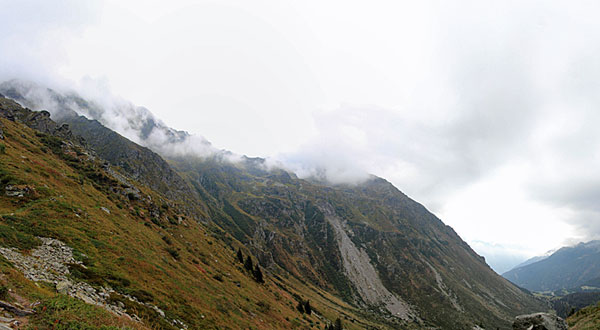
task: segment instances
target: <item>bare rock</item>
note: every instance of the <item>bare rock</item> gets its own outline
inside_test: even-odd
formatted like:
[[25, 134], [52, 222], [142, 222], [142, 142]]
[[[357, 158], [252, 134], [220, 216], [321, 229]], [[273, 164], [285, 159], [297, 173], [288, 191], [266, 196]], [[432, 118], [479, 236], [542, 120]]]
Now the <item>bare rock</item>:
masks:
[[1, 307], [5, 310], [15, 315], [20, 316], [26, 316], [34, 314], [33, 310], [25, 310], [27, 309], [17, 307], [9, 303], [4, 301], [0, 301], [0, 307]]
[[550, 314], [546, 313], [536, 313], [534, 314], [517, 316], [513, 324], [513, 330], [567, 330], [568, 328], [566, 322], [561, 318], [555, 315]]
[[68, 294], [71, 286], [72, 285], [70, 281], [67, 280], [59, 282], [56, 286], [56, 289], [58, 293], [64, 294]]

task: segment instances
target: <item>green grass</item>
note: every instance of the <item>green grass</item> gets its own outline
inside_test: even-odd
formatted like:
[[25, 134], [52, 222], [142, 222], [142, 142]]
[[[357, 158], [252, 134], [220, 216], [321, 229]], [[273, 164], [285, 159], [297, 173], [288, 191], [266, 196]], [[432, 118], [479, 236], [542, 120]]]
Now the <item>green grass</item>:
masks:
[[[109, 286], [121, 293], [158, 306], [166, 313], [168, 319], [180, 319], [192, 329], [254, 329], [291, 328], [291, 321], [298, 316], [292, 303], [294, 294], [308, 300], [329, 319], [339, 316], [342, 310], [351, 314], [354, 309], [320, 288], [298, 282], [294, 278], [275, 280], [264, 267], [266, 284], [258, 284], [235, 260], [235, 251], [241, 246], [246, 256], [250, 252], [229, 233], [214, 224], [205, 225], [183, 214], [177, 205], [162, 195], [139, 184], [141, 199], [133, 199], [119, 191], [122, 187], [103, 172], [101, 160], [89, 160], [72, 156], [79, 154], [63, 150], [61, 141], [0, 118], [5, 127], [5, 154], [0, 157], [0, 184], [25, 184], [36, 189], [38, 197], [12, 198], [0, 193], [0, 246], [17, 248], [26, 252], [39, 244], [36, 236], [58, 238], [74, 249], [76, 259], [82, 261], [86, 267], [71, 265], [71, 280], [87, 282], [95, 287]], [[56, 295], [54, 287], [29, 281], [7, 261], [0, 257], [0, 283], [28, 302], [42, 301], [30, 323], [32, 329], [106, 329], [132, 325], [105, 311], [72, 298]], [[139, 314], [145, 322], [133, 327], [143, 328], [153, 327], [168, 328], [164, 320], [152, 309], [115, 295], [114, 300], [122, 299], [128, 310]], [[253, 221], [232, 203], [227, 210], [230, 214], [220, 211], [223, 217], [233, 217], [245, 225]], [[299, 322], [301, 328], [317, 321], [316, 315]], [[185, 220], [185, 225], [173, 220], [180, 216]], [[109, 215], [99, 208], [104, 206], [112, 211]], [[251, 228], [242, 226], [243, 230], [251, 232]]]
[[30, 318], [29, 329], [81, 330], [102, 330], [133, 329], [125, 325], [126, 321], [116, 319], [112, 314], [98, 307], [87, 304], [79, 300], [63, 295], [59, 295], [44, 300], [36, 308], [36, 313]]

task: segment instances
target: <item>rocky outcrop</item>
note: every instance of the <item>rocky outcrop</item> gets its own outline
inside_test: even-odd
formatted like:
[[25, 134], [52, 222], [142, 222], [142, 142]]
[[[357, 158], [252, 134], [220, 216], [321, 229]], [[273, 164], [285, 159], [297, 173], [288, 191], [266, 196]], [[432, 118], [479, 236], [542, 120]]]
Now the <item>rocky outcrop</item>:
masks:
[[[50, 238], [38, 237], [43, 244], [31, 251], [31, 255], [25, 255], [14, 248], [0, 248], [0, 253], [18, 269], [23, 272], [26, 278], [35, 282], [40, 281], [54, 284], [58, 292], [81, 300], [89, 304], [97, 305], [117, 315], [126, 316], [137, 321], [141, 321], [137, 315], [129, 315], [122, 303], [113, 304], [110, 302], [111, 294], [117, 294], [126, 298], [133, 302], [148, 307], [165, 319], [165, 312], [153, 304], [141, 302], [136, 298], [129, 295], [117, 292], [109, 287], [101, 287], [97, 289], [87, 283], [75, 280], [70, 277], [69, 265], [76, 265], [86, 268], [83, 264], [73, 257], [73, 249], [61, 241]], [[181, 328], [187, 328], [180, 320], [167, 320], [168, 322]], [[0, 307], [7, 308], [0, 303]]]
[[568, 328], [566, 322], [561, 318], [555, 315], [550, 314], [546, 313], [534, 313], [536, 314], [522, 315], [517, 317], [513, 324], [513, 330], [567, 330]]
[[18, 316], [26, 316], [34, 314], [34, 311], [30, 309], [18, 308], [20, 307], [14, 306], [14, 305], [4, 301], [0, 301], [0, 308], [8, 312]]
[[33, 111], [23, 107], [15, 101], [6, 98], [0, 97], [0, 117], [5, 118], [11, 121], [22, 123], [31, 128], [39, 131], [43, 133], [53, 135], [65, 139], [76, 142], [83, 145], [84, 141], [80, 138], [76, 138], [66, 124], [60, 125], [50, 119], [50, 113], [46, 111]]
[[7, 185], [5, 188], [5, 195], [8, 197], [18, 197], [33, 196], [37, 195], [37, 194], [34, 187], [33, 186], [25, 185]]
[[55, 284], [58, 292], [80, 299], [87, 303], [100, 306], [119, 315], [125, 315], [125, 311], [116, 306], [107, 303], [108, 298], [113, 290], [109, 288], [103, 288], [97, 290], [85, 282], [80, 282], [72, 281], [69, 277], [70, 273], [68, 264], [76, 264], [84, 267], [81, 262], [73, 258], [73, 250], [69, 246], [58, 240], [50, 238], [39, 238], [43, 243], [31, 252], [31, 255], [25, 255], [13, 248], [0, 248], [0, 253], [18, 269], [23, 272], [26, 278], [35, 282], [40, 281]]

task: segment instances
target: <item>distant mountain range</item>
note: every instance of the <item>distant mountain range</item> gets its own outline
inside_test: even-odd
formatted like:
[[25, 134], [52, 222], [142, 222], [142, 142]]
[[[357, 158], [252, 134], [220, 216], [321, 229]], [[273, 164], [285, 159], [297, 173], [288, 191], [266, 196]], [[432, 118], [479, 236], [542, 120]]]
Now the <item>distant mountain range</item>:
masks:
[[592, 241], [585, 243], [581, 243], [571, 247], [564, 247], [560, 249], [548, 256], [542, 256], [533, 258], [503, 274], [505, 278], [518, 285], [529, 290], [542, 292], [545, 291], [573, 290], [581, 287], [600, 287], [600, 241]]
[[557, 249], [556, 249], [548, 251], [544, 254], [539, 256], [535, 256], [531, 258], [526, 260], [519, 264], [513, 267], [512, 268], [511, 270], [523, 267], [537, 262], [543, 260], [547, 258], [557, 251]]

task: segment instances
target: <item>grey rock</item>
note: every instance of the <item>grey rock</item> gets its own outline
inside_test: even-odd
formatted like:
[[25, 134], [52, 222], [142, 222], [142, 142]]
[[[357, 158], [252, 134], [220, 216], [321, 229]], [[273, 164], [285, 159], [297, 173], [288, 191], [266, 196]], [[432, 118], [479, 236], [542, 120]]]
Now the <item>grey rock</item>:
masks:
[[57, 293], [58, 292], [62, 294], [68, 294], [71, 286], [71, 283], [68, 281], [60, 281], [56, 286]]
[[24, 197], [25, 194], [27, 194], [27, 190], [23, 188], [16, 186], [11, 185], [7, 185], [5, 188], [5, 195], [9, 197]]
[[517, 316], [513, 324], [513, 330], [567, 330], [568, 328], [566, 322], [561, 318], [555, 315], [550, 314], [546, 313], [536, 313], [534, 314]]
[[21, 307], [21, 308], [15, 306], [9, 303], [4, 301], [0, 301], [0, 307], [1, 307], [5, 310], [15, 315], [20, 316], [26, 316], [30, 315], [34, 313], [32, 310], [27, 310]]

